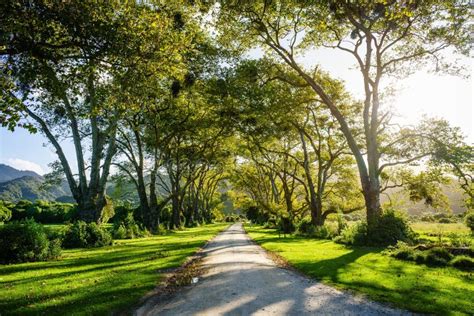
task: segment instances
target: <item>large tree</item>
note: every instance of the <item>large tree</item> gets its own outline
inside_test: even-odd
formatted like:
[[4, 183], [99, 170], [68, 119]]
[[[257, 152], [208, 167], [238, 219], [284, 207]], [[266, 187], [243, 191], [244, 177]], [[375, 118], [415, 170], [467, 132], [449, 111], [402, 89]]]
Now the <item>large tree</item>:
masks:
[[[173, 63], [175, 56], [173, 48], [175, 38], [171, 36], [175, 21], [174, 16], [165, 10], [152, 10], [149, 6], [131, 5], [119, 5], [104, 2], [99, 4], [94, 1], [73, 1], [59, 4], [47, 1], [8, 1], [1, 4], [2, 23], [0, 27], [0, 60], [2, 64], [2, 77], [7, 84], [2, 84], [2, 94], [16, 112], [3, 112], [3, 119], [14, 124], [16, 118], [25, 115], [32, 124], [46, 136], [57, 154], [74, 198], [78, 202], [79, 215], [82, 220], [100, 222], [106, 219], [101, 212], [106, 204], [105, 187], [109, 176], [112, 159], [116, 151], [115, 136], [118, 122], [125, 108], [129, 107], [126, 95], [127, 89], [133, 82], [129, 81], [127, 75], [137, 61], [161, 53], [163, 66]], [[70, 140], [74, 146], [75, 160], [67, 156], [62, 145], [64, 140]], [[72, 171], [76, 163], [78, 172]]]
[[[421, 63], [430, 62], [440, 67], [446, 65], [442, 63], [442, 50], [449, 47], [458, 52], [466, 53], [470, 38], [468, 29], [469, 3], [464, 1], [376, 1], [360, 0], [358, 1], [308, 1], [304, 2], [284, 1], [221, 1], [218, 9], [222, 18], [219, 24], [225, 43], [234, 43], [245, 44], [244, 47], [260, 46], [275, 58], [283, 61], [303, 80], [308, 84], [337, 121], [357, 164], [366, 207], [369, 229], [377, 224], [382, 212], [380, 202], [380, 176], [387, 163], [391, 165], [406, 163], [420, 158], [416, 154], [399, 161], [384, 161], [381, 135], [387, 125], [388, 113], [381, 108], [382, 80], [391, 74], [408, 73]], [[358, 142], [348, 119], [328, 92], [328, 88], [321, 79], [318, 69], [312, 70], [305, 69], [298, 58], [312, 48], [325, 46], [340, 50], [352, 56], [360, 73], [365, 95], [362, 114], [363, 124], [363, 143]], [[316, 54], [314, 61], [319, 60]]]

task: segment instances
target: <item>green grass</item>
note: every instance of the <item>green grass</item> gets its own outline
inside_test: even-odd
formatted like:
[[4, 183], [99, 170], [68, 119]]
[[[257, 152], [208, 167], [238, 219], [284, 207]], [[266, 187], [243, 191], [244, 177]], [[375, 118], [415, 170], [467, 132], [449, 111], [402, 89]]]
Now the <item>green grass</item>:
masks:
[[419, 222], [415, 222], [410, 224], [410, 225], [415, 232], [419, 234], [419, 238], [428, 240], [432, 241], [445, 242], [450, 242], [449, 234], [455, 234], [469, 238], [471, 235], [470, 230], [465, 224], [461, 223], [441, 223]]
[[154, 288], [160, 279], [160, 270], [178, 267], [191, 255], [208, 240], [228, 225], [226, 224], [214, 224], [175, 232], [168, 235], [131, 240], [116, 241], [114, 246], [94, 249], [84, 249], [64, 250], [61, 259], [56, 261], [6, 265], [0, 265], [0, 315], [14, 314], [75, 315], [107, 315], [114, 311], [124, 310], [136, 304], [143, 295]]
[[415, 222], [410, 224], [410, 225], [414, 231], [420, 234], [435, 233], [447, 234], [451, 233], [464, 234], [469, 234], [470, 230], [465, 224], [461, 223], [442, 223], [420, 222]]
[[398, 307], [417, 312], [440, 314], [470, 314], [474, 309], [474, 277], [472, 273], [464, 272], [450, 267], [440, 268], [433, 268], [399, 260], [382, 254], [382, 249], [365, 247], [348, 248], [327, 240], [306, 239], [301, 237], [290, 236], [286, 238], [278, 238], [278, 234], [273, 230], [247, 225], [246, 230], [252, 238], [266, 249], [279, 254], [298, 270], [309, 276], [339, 288], [346, 289], [365, 294], [373, 300], [390, 303]]

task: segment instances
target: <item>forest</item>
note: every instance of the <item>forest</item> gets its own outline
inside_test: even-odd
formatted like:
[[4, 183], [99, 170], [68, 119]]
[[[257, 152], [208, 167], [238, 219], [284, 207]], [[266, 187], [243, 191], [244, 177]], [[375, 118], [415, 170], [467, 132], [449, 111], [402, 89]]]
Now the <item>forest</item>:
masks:
[[[295, 1], [93, 1], [7, 0], [0, 3], [0, 124], [12, 134], [22, 129], [45, 138], [54, 158], [46, 175], [20, 179], [45, 199], [21, 198], [22, 184], [0, 183], [10, 191], [0, 197], [0, 314], [132, 314], [141, 298], [155, 287], [169, 269], [177, 270], [209, 240], [239, 227], [261, 247], [304, 275], [340, 289], [361, 293], [373, 300], [409, 311], [433, 314], [472, 314], [474, 250], [474, 147], [462, 129], [441, 116], [416, 116], [416, 124], [401, 124], [392, 101], [400, 80], [414, 74], [420, 69], [461, 77], [473, 72], [457, 62], [457, 58], [471, 58], [470, 1], [417, 0]], [[321, 49], [346, 53], [356, 71], [358, 91], [328, 70], [341, 62], [319, 58]], [[59, 192], [63, 199], [54, 201], [53, 192]], [[190, 284], [189, 276], [181, 283]]]

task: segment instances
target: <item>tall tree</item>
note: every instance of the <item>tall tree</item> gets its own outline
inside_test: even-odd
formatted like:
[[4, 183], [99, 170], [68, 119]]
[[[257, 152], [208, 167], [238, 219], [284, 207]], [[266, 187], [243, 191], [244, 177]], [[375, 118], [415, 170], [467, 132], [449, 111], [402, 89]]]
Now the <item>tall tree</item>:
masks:
[[[74, 1], [59, 4], [41, 1], [8, 1], [1, 4], [2, 18], [0, 45], [0, 56], [10, 83], [14, 83], [5, 91], [15, 108], [27, 116], [48, 139], [58, 156], [74, 198], [78, 202], [79, 215], [82, 220], [100, 222], [108, 219], [101, 213], [106, 204], [105, 187], [109, 176], [112, 159], [116, 151], [115, 137], [118, 121], [126, 106], [124, 92], [131, 83], [127, 78], [127, 74], [136, 60], [157, 51], [173, 42], [173, 38], [163, 36], [163, 30], [173, 28], [173, 16], [168, 16], [167, 12], [154, 10], [147, 6], [106, 3], [99, 4], [93, 1]], [[70, 139], [74, 145], [75, 160], [78, 172], [73, 172], [74, 162], [67, 157], [61, 144], [64, 139]], [[172, 60], [174, 56], [162, 51], [163, 60]]]
[[[376, 225], [381, 215], [380, 194], [380, 175], [383, 170], [380, 133], [384, 130], [388, 116], [381, 108], [382, 79], [388, 75], [414, 69], [413, 65], [431, 61], [441, 67], [442, 50], [449, 47], [462, 53], [467, 53], [470, 35], [468, 28], [469, 3], [462, 1], [375, 1], [361, 0], [359, 1], [314, 1], [304, 2], [282, 1], [221, 1], [219, 9], [221, 20], [219, 26], [227, 43], [244, 43], [247, 47], [260, 45], [274, 57], [285, 62], [302, 79], [310, 86], [336, 119], [356, 160], [365, 201], [369, 229]], [[347, 118], [329, 93], [317, 70], [309, 71], [302, 66], [297, 57], [310, 48], [323, 46], [338, 49], [353, 56], [360, 73], [365, 95], [362, 117], [364, 126], [364, 144], [359, 144]]]

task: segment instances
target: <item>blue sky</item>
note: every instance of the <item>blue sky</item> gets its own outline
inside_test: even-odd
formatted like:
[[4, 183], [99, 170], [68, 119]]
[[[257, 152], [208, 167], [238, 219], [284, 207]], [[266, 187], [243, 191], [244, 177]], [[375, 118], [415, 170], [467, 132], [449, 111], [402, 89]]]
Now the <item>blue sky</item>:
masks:
[[[429, 73], [425, 70], [420, 70], [413, 75], [403, 80], [393, 81], [397, 88], [397, 93], [390, 102], [390, 106], [397, 115], [394, 119], [402, 124], [415, 124], [424, 114], [446, 119], [454, 126], [460, 127], [466, 135], [470, 143], [474, 143], [474, 124], [473, 91], [472, 77], [474, 76], [473, 67], [473, 59], [464, 58], [463, 63], [471, 75], [469, 79], [445, 75], [438, 75]], [[5, 163], [19, 169], [26, 170], [32, 170], [42, 174], [49, 170], [48, 164], [58, 159], [45, 137], [40, 134], [32, 134], [19, 128], [13, 133], [0, 126], [0, 163]], [[307, 66], [312, 66], [317, 59], [319, 64], [325, 65], [324, 69], [328, 71], [335, 77], [345, 81], [347, 89], [354, 95], [360, 97], [362, 92], [362, 85], [358, 71], [354, 69], [352, 59], [342, 52], [331, 50], [319, 50], [310, 52], [299, 60]], [[71, 143], [63, 142], [64, 150], [67, 156], [74, 157], [73, 147]], [[249, 54], [255, 56], [260, 54], [256, 51]], [[75, 169], [74, 162], [71, 166]]]

